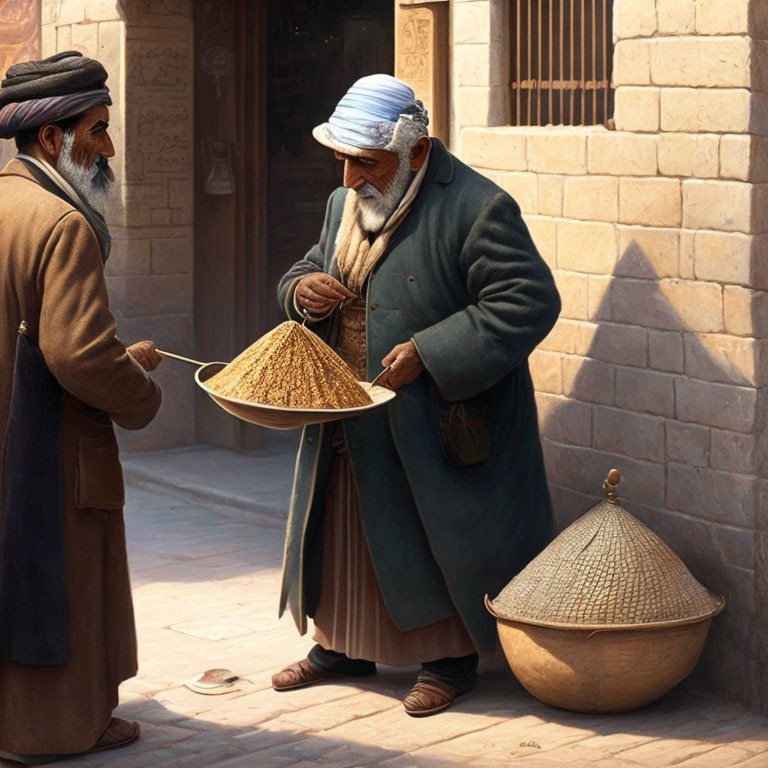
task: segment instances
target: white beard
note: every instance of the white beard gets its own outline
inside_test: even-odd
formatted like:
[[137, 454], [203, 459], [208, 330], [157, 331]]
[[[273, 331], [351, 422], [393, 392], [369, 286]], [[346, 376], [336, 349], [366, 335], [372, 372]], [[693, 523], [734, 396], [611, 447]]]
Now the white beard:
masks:
[[360, 225], [367, 233], [375, 233], [381, 230], [402, 199], [411, 181], [410, 156], [410, 149], [403, 152], [398, 152], [399, 160], [398, 167], [388, 187], [383, 193], [367, 181], [357, 192], [358, 197], [357, 214]]
[[79, 164], [75, 161], [72, 155], [72, 148], [74, 140], [74, 131], [69, 131], [65, 133], [60, 153], [56, 165], [56, 169], [77, 192], [90, 207], [103, 216], [105, 212], [111, 189], [111, 180], [107, 174], [111, 175], [111, 171], [103, 172], [98, 160], [90, 167]]

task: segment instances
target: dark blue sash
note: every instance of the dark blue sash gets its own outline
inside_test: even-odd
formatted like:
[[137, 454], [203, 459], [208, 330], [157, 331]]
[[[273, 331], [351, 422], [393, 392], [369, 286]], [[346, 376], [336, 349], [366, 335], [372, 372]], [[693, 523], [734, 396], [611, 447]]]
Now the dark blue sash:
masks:
[[0, 658], [22, 664], [41, 666], [63, 666], [68, 660], [68, 632], [62, 524], [61, 408], [63, 390], [49, 370], [38, 346], [26, 333], [22, 323], [17, 342], [12, 398], [5, 436], [2, 493], [0, 512]]

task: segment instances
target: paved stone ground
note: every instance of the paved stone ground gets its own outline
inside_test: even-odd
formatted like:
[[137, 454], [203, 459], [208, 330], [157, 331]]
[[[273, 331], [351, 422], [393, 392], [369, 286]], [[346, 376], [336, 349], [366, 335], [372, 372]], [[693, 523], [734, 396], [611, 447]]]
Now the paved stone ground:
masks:
[[[140, 650], [140, 674], [122, 687], [119, 715], [141, 722], [143, 738], [130, 748], [67, 761], [66, 766], [133, 768], [156, 766], [243, 768], [380, 766], [390, 768], [465, 766], [488, 768], [517, 764], [534, 768], [593, 766], [597, 768], [630, 767], [765, 768], [768, 764], [768, 720], [680, 689], [641, 712], [611, 717], [582, 716], [547, 708], [523, 691], [502, 662], [482, 663], [478, 687], [448, 711], [419, 721], [404, 714], [400, 700], [410, 687], [416, 669], [382, 669], [378, 676], [353, 684], [326, 684], [282, 694], [270, 690], [271, 673], [304, 655], [312, 641], [298, 636], [290, 618], [276, 619], [283, 523], [242, 509], [215, 507], [144, 485], [130, 487], [126, 512]], [[240, 690], [219, 696], [201, 696], [183, 687], [182, 682], [214, 666], [231, 669], [246, 680]]]

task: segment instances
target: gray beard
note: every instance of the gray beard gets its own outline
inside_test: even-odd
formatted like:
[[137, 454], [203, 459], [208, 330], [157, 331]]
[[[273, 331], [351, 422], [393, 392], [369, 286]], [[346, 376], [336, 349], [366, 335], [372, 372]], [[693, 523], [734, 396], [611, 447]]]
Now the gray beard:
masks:
[[56, 169], [61, 175], [68, 182], [90, 207], [104, 217], [111, 189], [111, 185], [109, 180], [102, 171], [97, 160], [90, 168], [77, 163], [72, 156], [72, 148], [74, 140], [74, 131], [69, 131], [65, 133], [60, 153], [56, 165]]
[[383, 193], [367, 181], [357, 192], [357, 214], [359, 223], [363, 230], [369, 233], [375, 233], [381, 230], [402, 199], [411, 182], [410, 149], [399, 153], [399, 164], [394, 176], [388, 187]]

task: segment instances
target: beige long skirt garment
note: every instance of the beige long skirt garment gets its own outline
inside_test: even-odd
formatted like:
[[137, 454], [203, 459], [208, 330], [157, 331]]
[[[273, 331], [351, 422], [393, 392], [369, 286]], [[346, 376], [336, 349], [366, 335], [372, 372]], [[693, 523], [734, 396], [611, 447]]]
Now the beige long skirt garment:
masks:
[[[417, 629], [402, 631], [395, 625], [386, 609], [371, 559], [362, 523], [358, 497], [340, 427], [334, 440], [334, 453], [329, 471], [324, 510], [323, 563], [320, 601], [314, 616], [315, 630], [314, 639], [324, 648], [346, 654], [349, 658], [369, 660], [393, 666], [406, 666], [448, 657], [460, 657], [476, 651], [460, 618], [456, 615]], [[356, 302], [342, 310], [341, 331], [337, 351], [353, 369], [361, 380], [365, 375], [365, 345], [364, 306], [358, 307]]]

